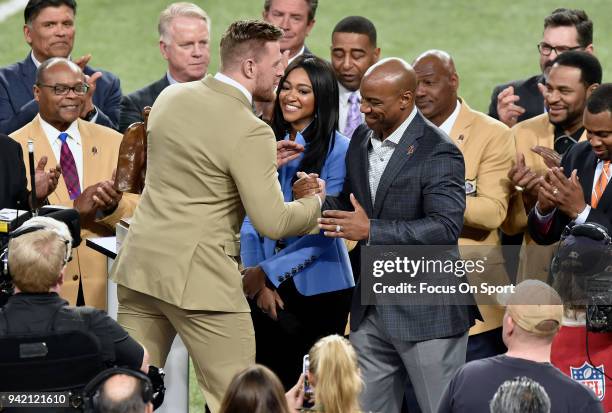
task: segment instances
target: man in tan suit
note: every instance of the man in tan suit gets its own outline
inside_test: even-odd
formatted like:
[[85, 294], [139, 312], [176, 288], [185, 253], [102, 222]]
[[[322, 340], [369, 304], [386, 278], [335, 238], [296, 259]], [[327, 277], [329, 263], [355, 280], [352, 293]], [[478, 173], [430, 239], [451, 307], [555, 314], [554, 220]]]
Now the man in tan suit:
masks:
[[[35, 156], [39, 159], [46, 156], [51, 164], [55, 161], [63, 170], [57, 188], [48, 198], [50, 203], [77, 209], [81, 218], [82, 238], [114, 235], [115, 224], [123, 217], [132, 215], [138, 196], [128, 194], [124, 196], [113, 189], [112, 175], [117, 163], [121, 135], [112, 129], [78, 119], [88, 87], [81, 69], [75, 63], [63, 58], [51, 58], [40, 65], [34, 87], [34, 96], [39, 105], [39, 114], [31, 121], [10, 136], [22, 145], [23, 153], [27, 154], [27, 141], [32, 138], [35, 148]], [[89, 305], [106, 310], [106, 298], [107, 263], [105, 257], [87, 247], [83, 243], [75, 252], [67, 268], [61, 295], [73, 305]], [[68, 163], [67, 157], [73, 161]]]
[[114, 265], [112, 278], [118, 282], [119, 323], [149, 349], [154, 364], [163, 366], [176, 332], [181, 336], [193, 360], [201, 389], [212, 412], [216, 412], [233, 375], [254, 362], [255, 348], [253, 327], [239, 269], [240, 244], [239, 233], [246, 212], [259, 233], [274, 239], [308, 233], [320, 215], [320, 201], [315, 195], [285, 204], [277, 176], [276, 143], [272, 130], [252, 113], [252, 99], [270, 102], [284, 69], [278, 41], [282, 34], [275, 26], [259, 21], [239, 21], [230, 25], [221, 40], [221, 71], [200, 81], [173, 85], [165, 89], [156, 100], [148, 121], [148, 167], [144, 191], [126, 239]]
[[[509, 128], [500, 122], [470, 108], [464, 100], [458, 97], [459, 78], [452, 59], [448, 53], [437, 50], [431, 50], [419, 55], [414, 64], [418, 81], [416, 104], [425, 117], [449, 135], [462, 152], [465, 163], [466, 208], [464, 218], [464, 225], [459, 241], [464, 259], [470, 250], [465, 246], [481, 246], [470, 251], [474, 255], [487, 257], [487, 272], [483, 279], [471, 282], [506, 283], [507, 279], [501, 248], [486, 249], [485, 246], [497, 247], [501, 245], [498, 229], [506, 217], [510, 192], [510, 184], [507, 175], [514, 157], [514, 144]], [[505, 351], [501, 335], [503, 308], [487, 305], [479, 305], [484, 322], [478, 320], [470, 330], [467, 354], [467, 361], [496, 355]]]
[[591, 92], [601, 82], [602, 69], [596, 57], [585, 52], [571, 51], [560, 55], [555, 60], [550, 71], [544, 95], [545, 103], [550, 108], [548, 112], [515, 125], [512, 130], [515, 138], [517, 156], [515, 165], [510, 171], [508, 176], [513, 181], [514, 192], [507, 219], [503, 226], [503, 231], [511, 235], [524, 232], [525, 236], [520, 256], [517, 282], [531, 277], [545, 281], [548, 277], [550, 263], [554, 250], [554, 246], [538, 246], [531, 238], [527, 230], [527, 216], [537, 201], [540, 180], [551, 166], [559, 166], [561, 155], [575, 142], [586, 139], [586, 134], [582, 122], [583, 114], [587, 99]]

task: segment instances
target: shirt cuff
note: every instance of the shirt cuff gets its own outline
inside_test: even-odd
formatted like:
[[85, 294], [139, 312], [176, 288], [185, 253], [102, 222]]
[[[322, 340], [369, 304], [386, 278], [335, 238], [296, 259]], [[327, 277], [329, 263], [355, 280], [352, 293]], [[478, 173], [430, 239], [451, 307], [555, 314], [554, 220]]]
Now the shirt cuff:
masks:
[[591, 210], [591, 206], [587, 204], [583, 210], [584, 211], [580, 212], [574, 221], [577, 224], [584, 224], [586, 221], [589, 215]]
[[549, 213], [545, 215], [543, 215], [539, 210], [539, 203], [536, 203], [535, 209], [535, 213], [537, 221], [540, 223], [547, 223], [552, 219], [555, 212], [556, 212], [556, 208], [554, 209]]

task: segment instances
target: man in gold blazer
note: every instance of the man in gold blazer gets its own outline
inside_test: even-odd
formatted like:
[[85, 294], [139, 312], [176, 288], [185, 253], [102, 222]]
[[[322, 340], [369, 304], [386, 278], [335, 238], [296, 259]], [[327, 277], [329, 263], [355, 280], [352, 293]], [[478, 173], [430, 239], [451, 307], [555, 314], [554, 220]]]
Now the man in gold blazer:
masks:
[[148, 166], [144, 192], [114, 266], [112, 278], [118, 282], [119, 323], [149, 350], [153, 364], [163, 366], [176, 332], [182, 338], [192, 358], [200, 386], [210, 410], [216, 412], [232, 377], [255, 360], [254, 332], [239, 267], [240, 246], [239, 233], [246, 212], [259, 233], [274, 239], [311, 232], [320, 214], [320, 199], [313, 195], [285, 204], [277, 176], [276, 143], [272, 130], [252, 113], [252, 99], [270, 101], [284, 69], [279, 43], [281, 30], [262, 21], [239, 21], [230, 25], [221, 39], [221, 72], [202, 80], [169, 86], [157, 98], [148, 121]]
[[[64, 206], [77, 209], [81, 218], [82, 238], [108, 236], [113, 235], [116, 222], [123, 217], [132, 215], [138, 199], [136, 195], [128, 194], [124, 196], [113, 189], [112, 175], [117, 163], [121, 135], [109, 128], [79, 119], [79, 109], [88, 90], [82, 71], [77, 65], [64, 58], [52, 58], [42, 63], [38, 70], [34, 93], [39, 105], [39, 113], [32, 121], [10, 135], [20, 143], [25, 157], [28, 151], [28, 140], [33, 139], [36, 159], [47, 156], [49, 165], [62, 165], [63, 173], [56, 189], [48, 198], [50, 204]], [[106, 310], [107, 258], [86, 246], [84, 242], [74, 251], [72, 261], [68, 264], [61, 295], [73, 305], [88, 305]], [[72, 156], [72, 165], [66, 164], [66, 155]], [[64, 142], [59, 136], [64, 134]]]
[[533, 278], [545, 281], [548, 277], [550, 264], [555, 246], [539, 246], [532, 239], [527, 230], [527, 217], [537, 200], [539, 181], [551, 166], [558, 166], [562, 154], [576, 142], [587, 138], [582, 122], [586, 101], [592, 90], [601, 82], [602, 72], [601, 66], [595, 57], [585, 52], [571, 51], [556, 58], [550, 71], [544, 96], [546, 104], [550, 108], [548, 112], [515, 125], [512, 130], [515, 138], [517, 157], [516, 164], [510, 171], [509, 175], [515, 188], [507, 220], [501, 228], [510, 235], [524, 232], [524, 241], [521, 249], [517, 281]]
[[[505, 269], [498, 229], [506, 217], [510, 195], [510, 182], [506, 175], [514, 160], [514, 143], [509, 128], [500, 122], [470, 108], [464, 100], [458, 97], [459, 78], [452, 59], [448, 53], [437, 50], [431, 50], [419, 55], [414, 65], [418, 80], [416, 95], [416, 104], [425, 117], [449, 135], [463, 154], [465, 163], [466, 208], [464, 216], [464, 226], [458, 242], [463, 258], [476, 254], [476, 258], [487, 257], [487, 271], [480, 280], [470, 279], [473, 284], [484, 283], [504, 285], [509, 282]], [[467, 354], [467, 361], [499, 354], [505, 351], [501, 335], [503, 308], [491, 305], [479, 305], [484, 322], [478, 320], [470, 330]]]

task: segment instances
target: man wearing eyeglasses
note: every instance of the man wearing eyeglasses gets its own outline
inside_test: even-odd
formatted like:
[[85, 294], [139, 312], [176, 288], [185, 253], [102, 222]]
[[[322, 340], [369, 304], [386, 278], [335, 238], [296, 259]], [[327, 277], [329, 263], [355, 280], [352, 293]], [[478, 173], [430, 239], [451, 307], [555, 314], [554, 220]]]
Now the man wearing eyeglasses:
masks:
[[[75, 35], [75, 17], [77, 4], [75, 0], [29, 0], [24, 11], [25, 24], [23, 28], [25, 40], [32, 50], [24, 60], [0, 69], [0, 132], [10, 134], [32, 120], [38, 112], [38, 104], [34, 98], [32, 89], [35, 79], [37, 66], [51, 57], [60, 57], [69, 58], [72, 51]], [[76, 60], [86, 76], [86, 81], [90, 87], [84, 97], [84, 103], [79, 116], [85, 120], [116, 129], [119, 121], [121, 94], [119, 79], [110, 72], [93, 69], [87, 65], [92, 55], [86, 55]]]
[[[527, 228], [527, 216], [536, 203], [543, 177], [549, 168], [559, 167], [562, 155], [577, 142], [587, 139], [583, 123], [583, 113], [589, 96], [602, 81], [602, 67], [594, 55], [581, 51], [568, 51], [558, 56], [550, 67], [547, 84], [543, 93], [548, 112], [520, 123], [512, 128], [515, 139], [517, 156], [516, 163], [510, 170], [508, 175], [515, 189], [507, 219], [503, 226], [504, 232], [510, 234], [523, 233]], [[544, 281], [548, 277], [552, 248], [535, 246], [531, 238], [526, 235], [519, 262], [519, 279], [530, 278], [538, 278]]]
[[537, 46], [540, 56], [540, 66], [542, 73], [523, 80], [518, 80], [497, 86], [493, 91], [489, 111], [489, 116], [498, 119], [510, 127], [514, 126], [518, 122], [534, 117], [546, 111], [543, 97], [538, 85], [545, 83], [553, 61], [561, 53], [572, 50], [583, 50], [593, 54], [593, 24], [584, 10], [558, 8], [544, 19], [544, 30], [541, 42]]
[[[34, 140], [36, 158], [47, 157], [51, 165], [60, 165], [62, 172], [57, 188], [48, 198], [50, 203], [74, 208], [79, 212], [83, 239], [93, 236], [109, 236], [114, 234], [114, 227], [121, 217], [132, 216], [137, 200], [136, 195], [120, 193], [114, 189], [113, 176], [122, 137], [118, 132], [106, 127], [85, 121], [80, 117], [89, 89], [83, 73], [77, 64], [65, 58], [51, 58], [42, 63], [37, 70], [34, 89], [34, 97], [39, 107], [39, 113], [33, 120], [12, 134], [12, 138], [19, 142], [26, 154], [28, 139]], [[106, 309], [106, 258], [87, 247], [82, 243], [67, 268], [61, 295], [73, 305], [89, 305], [102, 309]]]

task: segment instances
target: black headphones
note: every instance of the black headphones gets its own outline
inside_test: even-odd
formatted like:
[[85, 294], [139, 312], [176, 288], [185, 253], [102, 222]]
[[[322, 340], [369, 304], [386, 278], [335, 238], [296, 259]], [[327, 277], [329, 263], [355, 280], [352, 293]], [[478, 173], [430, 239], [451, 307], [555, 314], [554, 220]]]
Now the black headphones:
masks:
[[[566, 226], [561, 235], [557, 249], [551, 262], [550, 270], [553, 280], [561, 267], [566, 258], [580, 260], [580, 253], [589, 252], [589, 248], [594, 249], [600, 247], [604, 248], [608, 246], [612, 245], [612, 238], [605, 227], [597, 223], [591, 222], [587, 222], [582, 224], [570, 224]], [[589, 274], [594, 274], [602, 271], [607, 270], [606, 265], [606, 259], [605, 254], [601, 254], [598, 261], [594, 262], [590, 262], [588, 266]], [[585, 238], [591, 241], [589, 246], [587, 241], [581, 242], [576, 239]], [[582, 275], [579, 270], [576, 275]]]
[[71, 240], [68, 238], [57, 229], [47, 224], [46, 220], [52, 218], [36, 217], [27, 221], [20, 227], [9, 233], [9, 241], [5, 249], [0, 252], [0, 275], [6, 277], [10, 277], [9, 264], [8, 266], [9, 248], [10, 240], [26, 234], [38, 231], [45, 230], [55, 233], [65, 245], [64, 264], [65, 266], [72, 258], [72, 251]]
[[100, 407], [99, 402], [101, 390], [105, 381], [109, 378], [115, 375], [122, 374], [137, 378], [140, 383], [142, 391], [141, 393], [142, 401], [146, 404], [153, 401], [153, 386], [151, 381], [147, 375], [139, 371], [118, 367], [114, 367], [101, 372], [92, 379], [85, 387], [83, 391], [83, 406], [85, 412], [95, 413], [99, 412]]

